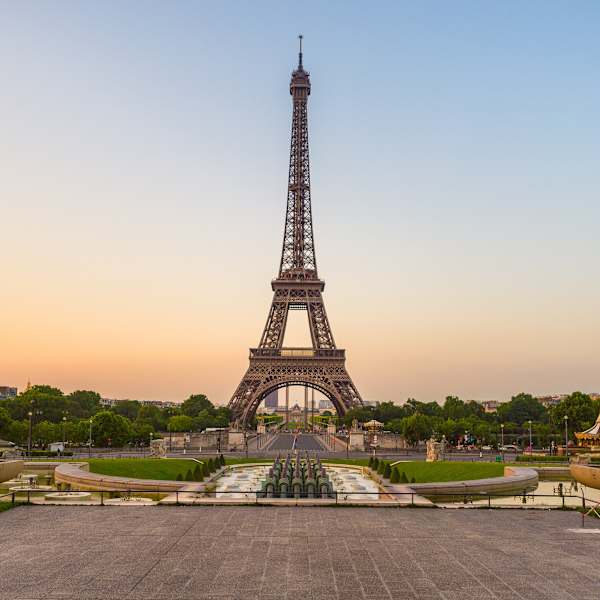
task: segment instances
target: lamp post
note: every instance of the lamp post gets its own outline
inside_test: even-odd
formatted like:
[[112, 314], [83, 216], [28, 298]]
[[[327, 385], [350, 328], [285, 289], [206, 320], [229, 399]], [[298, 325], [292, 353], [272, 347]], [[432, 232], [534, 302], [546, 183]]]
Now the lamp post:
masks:
[[66, 442], [66, 423], [67, 417], [63, 414], [62, 421], [62, 430], [63, 436], [62, 434], [63, 453]]
[[500, 426], [501, 428], [501, 450], [502, 456], [504, 459], [504, 425], [502, 422]]
[[564, 415], [565, 431], [565, 452], [567, 460], [568, 461], [569, 454], [568, 441], [568, 415]]
[[29, 422], [28, 433], [28, 455], [30, 459], [31, 457], [32, 434], [32, 423], [33, 413], [32, 411], [28, 411]]
[[528, 419], [529, 431], [529, 443], [530, 457], [532, 454], [532, 423], [531, 418], [529, 421]]
[[89, 438], [88, 442], [89, 454], [90, 459], [91, 457], [92, 437], [92, 426], [93, 420], [91, 417], [89, 420]]

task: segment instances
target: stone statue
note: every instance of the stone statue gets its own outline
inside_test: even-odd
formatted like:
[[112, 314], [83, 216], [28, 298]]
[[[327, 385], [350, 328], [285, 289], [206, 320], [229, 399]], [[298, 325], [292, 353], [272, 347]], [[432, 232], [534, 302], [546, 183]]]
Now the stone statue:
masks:
[[167, 453], [166, 450], [165, 439], [152, 439], [150, 445], [150, 456], [158, 458], [165, 458]]
[[426, 442], [426, 461], [429, 462], [437, 461], [441, 460], [442, 443], [436, 442], [433, 436]]
[[359, 431], [358, 422], [358, 421], [355, 417], [352, 421], [352, 431], [357, 432], [355, 431]]

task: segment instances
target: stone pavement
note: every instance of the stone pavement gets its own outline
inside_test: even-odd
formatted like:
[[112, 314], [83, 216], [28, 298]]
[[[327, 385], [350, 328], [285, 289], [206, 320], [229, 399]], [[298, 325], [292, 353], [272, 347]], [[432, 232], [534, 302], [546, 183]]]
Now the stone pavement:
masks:
[[[131, 599], [297, 600], [420, 599], [463, 600], [467, 599], [588, 600], [600, 598], [600, 534], [569, 531], [580, 526], [580, 515], [570, 512], [530, 510], [471, 510], [307, 507], [299, 508], [244, 507], [50, 507], [19, 507], [0, 514], [0, 598], [13, 600], [40, 599], [86, 600]], [[598, 524], [590, 520], [589, 528]]]

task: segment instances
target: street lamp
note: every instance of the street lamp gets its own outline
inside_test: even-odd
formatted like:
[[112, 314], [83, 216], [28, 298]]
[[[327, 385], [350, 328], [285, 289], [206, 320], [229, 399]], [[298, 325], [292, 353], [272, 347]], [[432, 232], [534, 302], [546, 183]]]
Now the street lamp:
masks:
[[91, 417], [89, 420], [89, 438], [88, 442], [89, 452], [89, 457], [91, 458], [92, 437], [92, 428], [93, 420]]
[[63, 440], [62, 439], [63, 446], [63, 453], [66, 442], [66, 423], [67, 417], [63, 415], [62, 420], [63, 428], [62, 426]]
[[530, 457], [532, 454], [532, 423], [531, 418], [529, 421], [528, 419], [529, 431], [529, 443]]
[[28, 455], [30, 459], [31, 457], [32, 434], [32, 421], [33, 413], [32, 411], [28, 411], [29, 422], [28, 435]]
[[565, 431], [565, 450], [567, 461], [568, 461], [569, 454], [568, 443], [568, 415], [564, 415]]
[[501, 447], [504, 448], [504, 425], [502, 422], [500, 426], [501, 428]]

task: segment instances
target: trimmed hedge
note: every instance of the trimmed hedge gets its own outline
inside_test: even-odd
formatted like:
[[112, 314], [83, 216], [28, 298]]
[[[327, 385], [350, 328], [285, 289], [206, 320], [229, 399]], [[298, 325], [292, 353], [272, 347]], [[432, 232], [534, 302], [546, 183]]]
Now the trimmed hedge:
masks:
[[[566, 456], [546, 455], [537, 456], [535, 455], [524, 454], [516, 456], [516, 462], [528, 462], [532, 463], [543, 462], [567, 462], [568, 458]], [[600, 457], [593, 457], [590, 462], [593, 464], [600, 464]]]
[[383, 477], [387, 479], [389, 479], [391, 476], [391, 466], [389, 462], [388, 461], [385, 465], [384, 470]]

